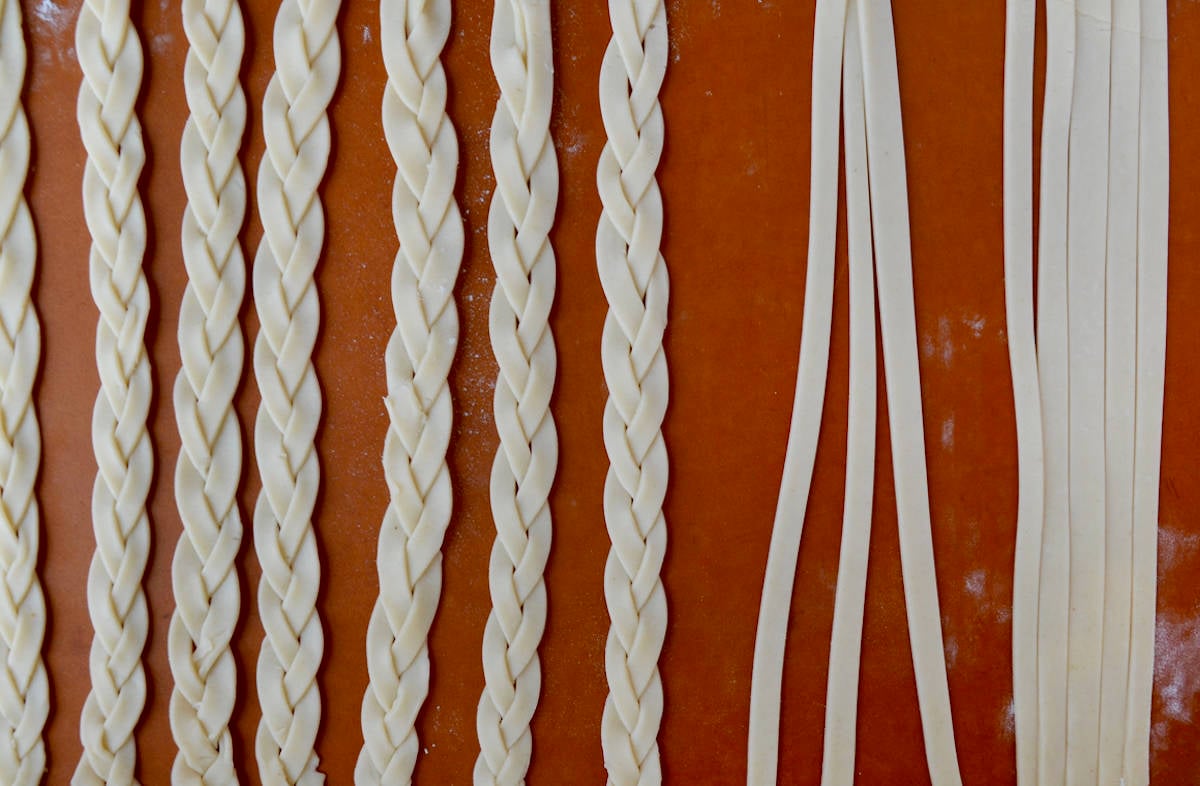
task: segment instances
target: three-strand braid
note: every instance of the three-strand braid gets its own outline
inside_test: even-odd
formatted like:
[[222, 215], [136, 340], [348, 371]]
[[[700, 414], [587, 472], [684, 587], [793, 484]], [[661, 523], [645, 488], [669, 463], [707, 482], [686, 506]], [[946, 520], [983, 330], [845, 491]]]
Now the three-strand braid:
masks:
[[668, 373], [662, 342], [667, 319], [668, 274], [659, 249], [662, 231], [662, 200], [655, 176], [664, 141], [663, 119], [658, 97], [667, 62], [667, 27], [663, 0], [609, 0], [613, 35], [600, 72], [600, 104], [608, 140], [600, 159], [597, 178], [603, 209], [596, 240], [597, 266], [609, 306], [602, 337], [602, 362], [609, 394], [602, 426], [610, 467], [604, 489], [604, 511], [612, 546], [605, 569], [605, 595], [611, 620], [605, 658], [609, 690], [602, 721], [602, 741], [609, 784], [658, 784], [662, 780], [657, 738], [664, 706], [658, 662], [667, 627], [666, 599], [660, 576], [668, 536], [662, 509], [668, 478], [668, 457], [661, 430], [668, 399]]
[[183, 526], [171, 567], [176, 606], [169, 626], [168, 649], [174, 684], [170, 706], [170, 725], [178, 748], [171, 779], [178, 786], [227, 786], [237, 783], [229, 724], [236, 693], [236, 665], [229, 645], [240, 609], [240, 588], [234, 563], [242, 540], [242, 524], [236, 499], [242, 464], [242, 445], [239, 424], [231, 406], [242, 372], [244, 349], [238, 314], [245, 291], [245, 267], [238, 235], [245, 216], [246, 186], [238, 155], [246, 121], [246, 101], [238, 78], [244, 51], [244, 25], [237, 0], [184, 0], [181, 12], [189, 46], [183, 79], [190, 112], [182, 137], [180, 161], [188, 201], [183, 220], [182, 249], [189, 280], [182, 300], [178, 336], [182, 364], [174, 388], [174, 408], [182, 444], [174, 476], [176, 499]]
[[547, 602], [543, 576], [551, 544], [552, 526], [548, 497], [557, 468], [558, 442], [550, 407], [558, 359], [548, 320], [556, 287], [556, 263], [548, 234], [554, 219], [558, 193], [558, 168], [549, 128], [553, 97], [553, 71], [549, 0], [496, 0], [492, 29], [491, 62], [501, 91], [491, 130], [491, 156], [497, 185], [489, 211], [488, 240], [496, 278], [489, 318], [491, 343], [499, 368], [493, 407], [500, 445], [493, 463], [490, 486], [491, 507], [497, 535], [491, 554], [489, 580], [493, 606], [484, 631], [483, 654], [485, 685], [476, 714], [480, 748], [474, 771], [474, 784], [523, 784], [533, 750], [530, 722], [540, 696], [541, 672], [537, 649], [546, 624]]
[[148, 610], [141, 582], [147, 562], [151, 535], [145, 506], [155, 461], [146, 423], [153, 385], [143, 339], [151, 302], [142, 264], [146, 243], [146, 222], [137, 186], [146, 155], [134, 106], [141, 86], [143, 60], [140, 44], [129, 17], [130, 0], [84, 0], [76, 28], [76, 49], [83, 76], [77, 104], [78, 123], [87, 155], [83, 181], [84, 212], [91, 237], [89, 263], [92, 294], [100, 313], [96, 338], [96, 359], [101, 385], [93, 413], [92, 440], [98, 471], [91, 501], [96, 548], [88, 576], [89, 611], [95, 632], [89, 660], [91, 687], [80, 718], [83, 753], [72, 784], [129, 784], [135, 782], [136, 750], [133, 732], [145, 704], [146, 682], [141, 657], [148, 635]]
[[315, 607], [321, 571], [312, 519], [321, 474], [314, 442], [323, 403], [312, 360], [320, 316], [314, 274], [324, 239], [324, 215], [317, 192], [329, 157], [331, 138], [326, 111], [340, 74], [340, 49], [335, 28], [338, 0], [282, 0], [273, 30], [276, 68], [263, 99], [263, 126], [266, 149], [257, 180], [258, 202], [264, 233], [253, 265], [253, 293], [260, 326], [255, 342], [253, 364], [261, 399], [255, 429], [255, 452], [263, 486], [254, 511], [254, 544], [262, 570], [257, 601], [265, 635], [257, 666], [257, 687], [262, 716], [255, 739], [260, 778], [268, 786], [316, 786], [323, 783], [314, 746], [321, 715], [321, 698], [316, 679], [324, 648], [323, 630]]
[[453, 500], [446, 455], [453, 424], [453, 408], [447, 378], [458, 342], [459, 326], [453, 291], [464, 248], [464, 228], [454, 195], [459, 153], [454, 129], [446, 113], [447, 82], [439, 57], [449, 35], [451, 0], [381, 0], [381, 47], [388, 78], [382, 113], [384, 132], [397, 168], [392, 197], [393, 218], [399, 244], [392, 271], [391, 296], [396, 325], [386, 348], [388, 430], [384, 442], [383, 465], [390, 501], [381, 526], [378, 545], [379, 595], [368, 626], [366, 655], [370, 680], [362, 705], [363, 745], [354, 775], [357, 785], [410, 784], [418, 755], [416, 718], [429, 693], [430, 669], [427, 638], [440, 598], [442, 579], [442, 545], [451, 516]]
[[45, 628], [45, 602], [36, 569], [39, 551], [39, 514], [34, 489], [40, 458], [40, 434], [32, 399], [32, 388], [41, 355], [40, 326], [30, 298], [36, 262], [36, 239], [24, 192], [30, 157], [30, 132], [21, 101], [26, 65], [19, 0], [0, 0], [0, 279], [5, 283], [0, 289], [0, 772], [13, 786], [33, 786], [41, 781], [46, 759], [42, 734], [49, 708], [48, 681], [41, 654]]

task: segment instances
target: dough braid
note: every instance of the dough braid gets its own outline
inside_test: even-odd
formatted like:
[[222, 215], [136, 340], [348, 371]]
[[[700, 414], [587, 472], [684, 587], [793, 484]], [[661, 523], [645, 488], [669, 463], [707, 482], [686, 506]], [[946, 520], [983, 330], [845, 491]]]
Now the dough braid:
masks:
[[146, 426], [153, 384], [143, 338], [150, 307], [149, 291], [142, 266], [147, 227], [137, 185], [146, 155], [134, 107], [140, 88], [143, 62], [140, 44], [129, 18], [130, 0], [84, 0], [76, 28], [76, 49], [83, 76], [76, 109], [87, 158], [83, 181], [84, 212], [92, 240], [89, 261], [92, 294], [100, 313], [96, 338], [96, 359], [101, 385], [93, 413], [92, 441], [98, 468], [91, 506], [97, 548], [89, 570], [87, 596], [94, 636], [89, 661], [91, 688], [80, 719], [83, 754], [72, 784], [134, 784], [136, 752], [133, 732], [145, 705], [146, 683], [141, 658], [148, 634], [148, 613], [142, 582], [151, 536], [145, 507], [155, 459]]
[[170, 707], [170, 723], [178, 749], [171, 777], [174, 785], [223, 786], [237, 783], [229, 725], [236, 693], [236, 666], [229, 645], [240, 607], [240, 588], [234, 564], [242, 538], [242, 525], [236, 499], [242, 463], [241, 429], [231, 406], [243, 367], [244, 345], [238, 317], [245, 289], [245, 267], [238, 235], [245, 216], [246, 186], [238, 156], [246, 120], [246, 101], [238, 77], [244, 49], [244, 26], [237, 0], [184, 0], [181, 13], [189, 44], [184, 79], [190, 114], [182, 136], [180, 161], [188, 203], [183, 219], [182, 246], [188, 281], [181, 308], [178, 336], [182, 366], [174, 387], [174, 408], [182, 443], [175, 474], [176, 499], [184, 529], [173, 558], [172, 575], [176, 606], [169, 629], [168, 649], [174, 684]]
[[664, 140], [663, 118], [657, 95], [666, 71], [667, 27], [662, 0], [609, 0], [613, 37], [604, 57], [600, 77], [600, 103], [608, 140], [600, 159], [597, 180], [603, 207], [596, 244], [598, 270], [609, 306], [602, 337], [602, 362], [609, 393], [602, 430], [610, 463], [604, 494], [605, 517], [612, 544], [605, 571], [605, 594], [611, 620], [606, 650], [606, 670], [609, 688], [602, 724], [602, 741], [609, 784], [660, 784], [661, 776], [657, 737], [664, 705], [657, 663], [667, 628], [666, 598], [659, 576], [666, 549], [667, 530], [662, 508], [668, 477], [668, 457], [660, 428], [668, 402], [668, 375], [662, 340], [667, 319], [668, 275], [659, 247], [662, 230], [662, 201], [655, 175]]
[[359, 786], [411, 783], [419, 748], [415, 722], [429, 692], [430, 668], [427, 639], [442, 589], [441, 549], [452, 511], [452, 489], [445, 456], [453, 426], [453, 408], [447, 377], [458, 341], [459, 323], [452, 292], [463, 254], [464, 230], [454, 193], [459, 154], [454, 129], [446, 113], [447, 81], [439, 57], [450, 30], [451, 0], [383, 0], [380, 9], [383, 57], [389, 78], [383, 101], [383, 127], [398, 170], [393, 186], [393, 218], [400, 245], [392, 271], [391, 292], [396, 324], [386, 350], [389, 426], [384, 445], [383, 465], [390, 495], [377, 546], [380, 592], [368, 627], [366, 652], [370, 681], [362, 706], [363, 745], [354, 777]]
[[31, 216], [23, 194], [30, 156], [30, 135], [21, 99], [26, 63], [19, 0], [0, 0], [0, 281], [0, 389], [0, 525], [0, 772], [12, 786], [32, 786], [41, 780], [46, 760], [42, 734], [49, 707], [47, 674], [40, 654], [45, 630], [45, 602], [36, 570], [39, 550], [39, 513], [34, 488], [40, 457], [40, 435], [31, 392], [40, 357], [40, 327], [29, 296], [36, 262], [36, 243]]
[[549, 1], [545, 0], [498, 0], [495, 5], [490, 58], [501, 91], [491, 129], [491, 155], [497, 184], [489, 212], [488, 240], [497, 279], [490, 307], [490, 336], [499, 369], [494, 400], [495, 420], [500, 442], [491, 473], [491, 506], [497, 534], [491, 554], [489, 580], [493, 605], [483, 636], [483, 662], [486, 684], [476, 713], [480, 748], [473, 775], [476, 786], [524, 784], [532, 753], [530, 722], [540, 696], [541, 672], [537, 650], [546, 624], [547, 602], [543, 576], [552, 540], [552, 519], [548, 499], [558, 463], [557, 433], [549, 407], [558, 363], [548, 319], [556, 287], [556, 262], [548, 235], [554, 219], [558, 193], [558, 169], [549, 129], [553, 98], [553, 68]]
[[326, 110], [340, 74], [340, 50], [336, 34], [337, 0], [282, 0], [274, 27], [275, 70], [264, 97], [263, 122], [266, 150], [258, 176], [258, 201], [264, 232], [254, 264], [253, 293], [260, 324], [252, 362], [261, 397], [255, 429], [255, 451], [263, 486], [254, 511], [254, 544], [263, 571], [257, 599], [265, 636], [257, 667], [257, 688], [262, 714], [256, 737], [256, 753], [261, 779], [266, 786], [323, 784], [314, 747], [321, 714], [321, 699], [316, 679], [323, 654], [323, 630], [315, 607], [321, 572], [311, 518], [319, 483], [319, 467], [314, 441], [323, 402], [311, 358], [321, 317], [313, 276], [324, 240], [324, 215], [317, 191], [327, 163], [331, 140]]

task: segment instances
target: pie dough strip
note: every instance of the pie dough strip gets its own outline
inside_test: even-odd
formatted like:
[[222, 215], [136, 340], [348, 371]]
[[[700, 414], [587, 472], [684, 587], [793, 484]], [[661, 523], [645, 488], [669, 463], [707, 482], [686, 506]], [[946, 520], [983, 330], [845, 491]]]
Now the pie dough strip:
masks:
[[4, 282], [0, 289], [0, 417], [6, 428], [0, 434], [0, 505], [6, 513], [0, 531], [0, 587], [4, 588], [0, 611], [0, 771], [12, 786], [33, 786], [42, 780], [46, 758], [42, 734], [49, 709], [48, 680], [41, 654], [46, 618], [44, 597], [37, 572], [40, 531], [35, 485], [40, 461], [41, 439], [32, 393], [41, 355], [40, 325], [31, 301], [31, 288], [37, 261], [36, 236], [24, 192], [30, 157], [30, 132], [21, 100], [27, 62], [19, 0], [0, 0], [0, 279]]
[[1042, 418], [1034, 329], [1033, 266], [1033, 94], [1036, 0], [1008, 0], [1005, 37], [1004, 150], [1004, 224], [1006, 325], [1016, 422], [1018, 458], [1018, 500], [1014, 570], [1013, 621], [1013, 694], [1018, 784], [1025, 786], [1037, 784], [1038, 736], [1038, 608], [1045, 498]]
[[[829, 663], [821, 786], [854, 786], [859, 675], [874, 484], [877, 388], [875, 304], [869, 185], [868, 180], [861, 49], [857, 25], [848, 24], [845, 35], [844, 82], [844, 131], [846, 158], [847, 237], [849, 262], [850, 356], [845, 499]], [[849, 0], [848, 17], [856, 20], [860, 0]]]
[[1065, 779], [1067, 676], [1067, 639], [1070, 600], [1069, 591], [1068, 409], [1067, 256], [1068, 160], [1075, 68], [1075, 0], [1048, 0], [1046, 7], [1047, 45], [1044, 108], [1042, 120], [1037, 285], [1037, 354], [1042, 416], [1045, 500], [1037, 616], [1037, 730], [1038, 784], [1062, 784]]
[[1069, 412], [1070, 608], [1068, 647], [1067, 786], [1096, 785], [1098, 775], [1100, 694], [1105, 582], [1105, 407], [1102, 392], [1105, 388], [1105, 293], [1108, 174], [1109, 94], [1111, 47], [1111, 0], [1080, 0], [1076, 7], [1076, 81], [1073, 97], [1068, 174], [1068, 331], [1069, 341], [1068, 380]]
[[554, 80], [549, 0], [497, 0], [494, 9], [490, 59], [501, 91], [491, 129], [491, 153], [496, 182], [488, 222], [489, 249], [496, 275], [489, 320], [491, 343], [499, 368], [494, 398], [495, 421], [500, 440], [491, 475], [491, 508], [496, 531], [489, 568], [489, 583], [493, 606], [482, 638], [485, 684], [476, 713], [480, 750], [473, 771], [476, 786], [524, 785], [534, 743], [529, 726], [541, 693], [541, 670], [537, 650], [546, 624], [547, 602], [543, 576], [551, 545], [552, 521], [548, 498], [558, 463], [558, 440], [550, 406], [558, 359], [549, 321], [556, 285], [556, 261], [549, 238], [558, 199], [558, 168], [550, 132]]
[[237, 784], [229, 724], [237, 692], [237, 667], [229, 645], [239, 613], [241, 597], [236, 566], [243, 530], [237, 499], [242, 463], [241, 429], [232, 404], [242, 374], [244, 350], [239, 314], [245, 291], [246, 272], [239, 236], [245, 218], [246, 184], [238, 156], [246, 122], [246, 101], [239, 80], [245, 37], [240, 6], [236, 0], [183, 0], [182, 15], [189, 46], [183, 79], [190, 112], [182, 135], [180, 161], [187, 201], [182, 224], [182, 252], [188, 279], [181, 306], [178, 331], [181, 365], [174, 387], [174, 410], [181, 441], [175, 476], [175, 496], [183, 527], [172, 562], [172, 581], [176, 605], [168, 631], [168, 654], [174, 683], [170, 705], [170, 723], [178, 751], [172, 771], [172, 783], [223, 786]]
[[756, 637], [752, 676], [748, 741], [747, 786], [775, 785], [777, 777], [783, 663], [798, 553], [813, 471], [825, 394], [830, 343], [838, 203], [839, 138], [843, 44], [846, 22], [846, 0], [817, 0], [814, 30], [812, 81], [810, 201], [808, 257], [797, 381], [780, 491], [768, 555]]
[[151, 534], [145, 505], [154, 468], [153, 450], [146, 425], [153, 381], [143, 339], [151, 301], [142, 265], [147, 238], [145, 217], [137, 186], [146, 156], [135, 106], [141, 85], [143, 62], [139, 40], [129, 18], [130, 0], [83, 0], [76, 28], [76, 49], [83, 76], [77, 103], [77, 119], [87, 156], [83, 179], [83, 205], [91, 240], [89, 259], [91, 290], [100, 314], [96, 336], [96, 360], [101, 386], [92, 418], [92, 442], [98, 469], [91, 501], [96, 548], [88, 575], [88, 610], [95, 633], [89, 659], [91, 689], [83, 706], [80, 729], [83, 752], [72, 781], [73, 786], [124, 786], [135, 783], [136, 747], [133, 732], [146, 703], [146, 679], [141, 659], [148, 633], [148, 609], [141, 583], [148, 557]]
[[390, 497], [379, 532], [377, 563], [380, 590], [368, 626], [365, 652], [370, 680], [362, 702], [361, 723], [364, 741], [354, 772], [357, 786], [410, 783], [419, 753], [416, 721], [429, 693], [430, 659], [426, 640], [438, 607], [442, 584], [442, 545], [452, 515], [453, 493], [446, 457], [453, 426], [453, 405], [447, 378], [459, 340], [459, 323], [453, 292], [463, 253], [465, 231], [454, 194], [459, 158], [456, 133], [446, 113], [447, 83], [440, 57], [451, 27], [451, 0], [382, 0], [380, 7], [381, 50], [388, 79], [382, 103], [382, 128], [397, 168], [392, 191], [393, 222], [399, 243], [392, 269], [390, 293], [395, 325], [385, 350], [388, 426], [383, 449], [383, 470]]
[[890, 0], [864, 0], [858, 17], [863, 51], [868, 160], [880, 320], [893, 459], [903, 579], [910, 639], [929, 773], [933, 786], [961, 784], [949, 698], [931, 531], [917, 344], [906, 172], [895, 42]]
[[1140, 0], [1113, 0], [1112, 52], [1109, 112], [1109, 170], [1105, 312], [1105, 485], [1106, 517], [1103, 637], [1102, 641], [1098, 777], [1101, 784], [1119, 783], [1122, 778], [1130, 652], [1132, 545], [1136, 376], [1137, 265], [1140, 51]]
[[1137, 378], [1133, 516], [1132, 609], [1129, 679], [1123, 767], [1125, 786], [1144, 786], [1149, 783], [1149, 745], [1154, 662], [1158, 519], [1166, 334], [1169, 174], [1167, 15], [1165, 0], [1141, 0], [1140, 174], [1138, 183]]
[[662, 199], [655, 177], [664, 142], [663, 118], [658, 95], [665, 73], [668, 54], [667, 23], [663, 0], [609, 0], [613, 34], [600, 70], [599, 96], [607, 140], [598, 164], [597, 183], [603, 208], [596, 237], [597, 268], [608, 305], [602, 337], [601, 357], [608, 393], [603, 422], [604, 441], [610, 464], [604, 488], [604, 515], [612, 545], [605, 568], [604, 589], [611, 622], [605, 650], [606, 673], [609, 689], [602, 718], [602, 747], [610, 786], [656, 786], [662, 779], [657, 736], [664, 706], [658, 661], [667, 627], [667, 605], [660, 576], [668, 535], [662, 508], [668, 480], [668, 458], [661, 427], [668, 401], [668, 373], [662, 341], [667, 321], [668, 270], [659, 249], [663, 222]]
[[264, 234], [253, 265], [253, 292], [260, 325], [254, 348], [254, 372], [262, 398], [255, 425], [255, 452], [263, 487], [254, 510], [254, 544], [262, 569], [257, 601], [265, 635], [258, 659], [256, 684], [262, 715], [255, 742], [257, 764], [264, 786], [317, 786], [323, 782], [314, 745], [321, 715], [321, 698], [316, 679], [323, 653], [323, 632], [316, 605], [321, 570], [312, 519], [320, 472], [314, 441], [323, 402], [311, 358], [321, 318], [313, 276], [324, 240], [324, 215], [318, 192], [330, 151], [330, 130], [326, 112], [340, 73], [340, 50], [335, 26], [339, 5], [338, 0], [282, 0], [273, 29], [276, 68], [263, 99], [263, 129], [266, 145], [256, 184]]

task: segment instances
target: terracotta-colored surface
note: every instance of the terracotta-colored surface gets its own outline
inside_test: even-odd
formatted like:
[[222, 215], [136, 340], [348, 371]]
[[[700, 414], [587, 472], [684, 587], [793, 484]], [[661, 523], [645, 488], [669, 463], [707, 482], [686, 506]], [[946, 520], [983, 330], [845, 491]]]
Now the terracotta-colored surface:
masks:
[[[665, 254], [673, 279], [667, 350], [673, 389], [665, 432], [672, 460], [666, 581], [672, 623], [662, 660], [667, 706], [660, 744], [669, 783], [735, 783], [744, 778], [749, 682], [757, 608], [791, 406], [802, 308], [807, 218], [809, 90], [813, 3], [778, 0], [673, 0], [668, 3], [672, 52], [662, 97], [668, 136], [660, 177], [666, 204]], [[1004, 3], [909, 0], [895, 8], [909, 170], [918, 324], [938, 576], [957, 741], [966, 784], [1014, 782], [1010, 681], [1010, 605], [1016, 487], [1015, 446], [1003, 318], [1001, 220], [1001, 86]], [[317, 746], [330, 783], [348, 785], [361, 739], [357, 718], [366, 676], [362, 647], [376, 584], [374, 544], [386, 497], [379, 460], [384, 429], [382, 352], [392, 323], [387, 285], [395, 244], [389, 213], [391, 166], [378, 115], [383, 84], [377, 3], [351, 2], [340, 16], [345, 71], [331, 110], [335, 147], [324, 188], [329, 242], [318, 276], [324, 321], [315, 359], [327, 403], [319, 440], [324, 484], [315, 514], [324, 572], [320, 605], [328, 647], [320, 681], [327, 710]], [[595, 165], [604, 140], [595, 85], [609, 30], [603, 2], [554, 2], [558, 87], [554, 126], [563, 183], [555, 240], [561, 282], [553, 322], [561, 358], [554, 409], [561, 439], [553, 550], [547, 574], [551, 613], [542, 651], [545, 686], [534, 728], [533, 784], [602, 783], [599, 723], [605, 689], [602, 654], [607, 625], [601, 578], [608, 543], [601, 512], [603, 386], [598, 352], [604, 304], [594, 267]], [[27, 102], [36, 141], [30, 194], [42, 252], [36, 298], [43, 320], [46, 353], [38, 396], [45, 442], [41, 490], [50, 628], [45, 651], [53, 685], [48, 784], [66, 784], [79, 756], [78, 717], [87, 688], [86, 570], [91, 554], [89, 417], [97, 384], [80, 189], [83, 155], [73, 119], [79, 72], [73, 49], [75, 0], [24, 0], [31, 57]], [[420, 783], [467, 784], [477, 750], [474, 732], [491, 533], [486, 480], [496, 441], [489, 408], [494, 372], [485, 325], [492, 275], [484, 239], [491, 186], [486, 137], [497, 91], [487, 62], [491, 3], [458, 1], [446, 61], [462, 154], [459, 197], [469, 232], [458, 297], [464, 334], [453, 378], [458, 423], [451, 458], [457, 510], [445, 547], [445, 591], [431, 641], [435, 680], [421, 729]], [[1194, 131], [1200, 108], [1189, 77], [1200, 70], [1200, 5], [1173, 0], [1170, 4], [1173, 138], [1170, 335], [1164, 446], [1158, 654], [1152, 769], [1157, 784], [1193, 783], [1200, 774], [1200, 622], [1195, 591], [1200, 563], [1199, 409], [1190, 394], [1200, 383], [1200, 321], [1199, 222], [1200, 137]], [[175, 333], [184, 278], [178, 239], [184, 199], [178, 167], [184, 45], [178, 2], [133, 3], [148, 62], [141, 110], [150, 156], [142, 185], [152, 234], [146, 262], [155, 309], [148, 338], [157, 394], [151, 417], [159, 467], [150, 507], [155, 537], [146, 583], [152, 614], [149, 706], [138, 736], [143, 783], [166, 784], [174, 751], [166, 717], [171, 682], [164, 641], [171, 608], [170, 560], [180, 529], [170, 484], [178, 448], [169, 393], [178, 365]], [[842, 497], [847, 339], [844, 259], [840, 261], [828, 406], [796, 587], [784, 682], [782, 781], [811, 784], [818, 770]], [[859, 783], [927, 783], [903, 607], [887, 430], [881, 428], [859, 721]], [[255, 785], [253, 664], [262, 634], [252, 599], [258, 571], [247, 536], [241, 567], [246, 602], [236, 640], [243, 697], [234, 720], [242, 782]], [[276, 2], [249, 1], [246, 88], [252, 109], [243, 162], [252, 177], [263, 150], [259, 108], [272, 65], [271, 28]], [[258, 397], [248, 379], [238, 400], [247, 437]], [[242, 511], [250, 510], [259, 482], [248, 457]], [[252, 213], [244, 233], [248, 259], [262, 233]]]

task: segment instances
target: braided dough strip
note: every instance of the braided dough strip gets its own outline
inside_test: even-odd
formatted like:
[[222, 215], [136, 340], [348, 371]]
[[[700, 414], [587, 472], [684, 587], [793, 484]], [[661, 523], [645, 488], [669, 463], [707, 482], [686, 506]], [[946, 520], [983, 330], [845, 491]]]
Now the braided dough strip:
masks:
[[892, 446], [902, 568], [909, 632], [930, 778], [934, 786], [961, 783], [948, 692], [931, 531], [918, 358], [917, 353], [908, 204], [898, 76], [890, 0], [864, 0], [858, 14], [863, 53], [867, 141], [880, 320]]
[[1074, 86], [1075, 0], [1052, 0], [1046, 4], [1047, 54], [1041, 145], [1037, 304], [1037, 353], [1042, 412], [1045, 504], [1041, 548], [1037, 629], [1038, 748], [1037, 783], [1063, 783], [1065, 776], [1067, 705], [1067, 636], [1070, 604], [1069, 589], [1068, 411], [1067, 254], [1068, 155]]
[[83, 178], [84, 213], [92, 240], [89, 261], [92, 294], [100, 314], [96, 338], [96, 361], [102, 386], [93, 411], [92, 441], [98, 468], [91, 504], [96, 549], [88, 575], [88, 606], [95, 633], [89, 660], [91, 688], [83, 708], [80, 725], [83, 753], [72, 781], [75, 786], [135, 784], [136, 750], [133, 731], [145, 705], [146, 683], [141, 657], [148, 633], [148, 612], [141, 581], [147, 563], [151, 533], [145, 505], [155, 462], [146, 424], [153, 383], [143, 339], [151, 302], [142, 264], [146, 243], [145, 218], [137, 186], [146, 156], [134, 107], [141, 84], [143, 52], [129, 17], [129, 0], [84, 0], [76, 27], [76, 48], [83, 76], [77, 104], [78, 124], [88, 157]]
[[6, 426], [0, 433], [0, 772], [12, 786], [32, 786], [42, 780], [46, 758], [42, 734], [49, 709], [48, 680], [41, 653], [45, 630], [45, 602], [37, 572], [40, 532], [39, 511], [34, 489], [40, 461], [41, 439], [32, 393], [41, 353], [40, 325], [30, 297], [37, 256], [36, 236], [24, 192], [30, 157], [30, 132], [21, 100], [26, 67], [26, 53], [19, 0], [0, 0], [0, 278], [4, 283], [0, 288], [0, 421]]
[[262, 569], [257, 600], [265, 635], [257, 666], [257, 691], [263, 715], [256, 736], [256, 756], [261, 780], [268, 786], [317, 786], [323, 782], [314, 745], [321, 714], [321, 698], [316, 678], [323, 654], [323, 631], [316, 607], [320, 568], [312, 517], [320, 472], [314, 441], [322, 407], [321, 394], [311, 359], [320, 317], [314, 274], [324, 237], [324, 215], [317, 191], [330, 153], [330, 131], [326, 110], [340, 74], [340, 49], [335, 27], [339, 0], [282, 0], [274, 27], [275, 70], [263, 99], [263, 127], [266, 149], [258, 175], [258, 201], [264, 233], [253, 266], [253, 296], [261, 325], [255, 342], [253, 366], [262, 399], [255, 424], [255, 452], [263, 486], [254, 511], [254, 544]]
[[1113, 0], [1109, 127], [1105, 309], [1105, 486], [1106, 516], [1098, 761], [1097, 772], [1100, 783], [1119, 783], [1122, 777], [1129, 672], [1132, 554], [1137, 328], [1137, 254], [1140, 74], [1140, 0]]
[[[844, 133], [845, 137], [850, 307], [850, 357], [845, 502], [829, 663], [821, 786], [852, 786], [854, 781], [859, 674], [874, 483], [877, 391], [875, 296], [869, 186], [868, 181], [861, 45], [857, 25], [849, 24], [845, 33], [844, 86]], [[857, 20], [859, 0], [849, 0], [848, 17]]]
[[238, 78], [244, 51], [244, 25], [237, 0], [184, 0], [182, 10], [189, 47], [183, 80], [190, 112], [182, 137], [180, 160], [188, 203], [183, 217], [182, 246], [188, 281], [181, 306], [178, 336], [182, 365], [174, 387], [174, 406], [181, 442], [175, 477], [176, 499], [184, 529], [172, 562], [172, 580], [176, 604], [168, 633], [168, 652], [174, 683], [170, 707], [171, 728], [179, 751], [172, 770], [172, 783], [221, 786], [237, 783], [229, 724], [237, 691], [236, 666], [229, 644], [240, 609], [240, 589], [235, 563], [242, 537], [242, 524], [236, 498], [242, 465], [241, 429], [231, 404], [242, 373], [244, 349], [238, 314], [244, 297], [246, 272], [238, 235], [245, 218], [246, 184], [238, 157], [246, 120], [246, 101]]
[[604, 515], [612, 544], [605, 570], [605, 596], [611, 621], [604, 658], [609, 689], [602, 720], [602, 743], [609, 785], [654, 786], [662, 781], [657, 738], [664, 706], [658, 661], [667, 627], [666, 597], [660, 577], [668, 536], [662, 510], [668, 479], [668, 459], [661, 428], [668, 400], [668, 374], [662, 340], [667, 320], [668, 272], [659, 248], [662, 231], [662, 201], [655, 175], [664, 142], [663, 116], [657, 96], [665, 74], [668, 51], [666, 14], [663, 0], [609, 0], [613, 34], [600, 71], [600, 105], [608, 139], [598, 164], [597, 183], [603, 207], [596, 238], [597, 267], [609, 307], [602, 335], [601, 357], [608, 394], [603, 423], [604, 440], [610, 463], [604, 490]]
[[1099, 392], [1105, 390], [1105, 227], [1107, 223], [1108, 166], [1108, 116], [1112, 26], [1110, 0], [1080, 0], [1076, 7], [1076, 77], [1072, 112], [1068, 174], [1067, 319], [1069, 341], [1068, 378], [1069, 413], [1070, 603], [1067, 686], [1067, 786], [1094, 784], [1097, 780], [1101, 673], [1105, 580], [1105, 404]]
[[415, 723], [429, 692], [430, 668], [427, 637], [439, 603], [442, 581], [442, 546], [454, 505], [446, 455], [453, 424], [453, 408], [447, 377], [458, 344], [459, 321], [452, 293], [463, 255], [464, 229], [454, 194], [459, 152], [454, 129], [446, 113], [447, 83], [440, 56], [450, 31], [450, 0], [383, 0], [380, 5], [381, 46], [388, 79], [382, 110], [384, 132], [397, 167], [392, 200], [393, 220], [400, 245], [392, 268], [391, 296], [396, 325], [386, 348], [388, 430], [383, 449], [383, 468], [389, 491], [389, 504], [380, 529], [377, 561], [380, 590], [368, 627], [366, 653], [370, 682], [363, 699], [361, 720], [364, 742], [354, 775], [358, 786], [411, 783], [419, 749]]
[[488, 241], [496, 277], [489, 317], [491, 343], [499, 368], [494, 398], [495, 421], [501, 442], [490, 474], [491, 507], [497, 535], [490, 558], [489, 583], [493, 605], [483, 635], [484, 686], [476, 714], [480, 748], [474, 770], [474, 784], [524, 784], [532, 753], [530, 723], [540, 695], [541, 673], [537, 649], [546, 624], [546, 592], [543, 575], [551, 545], [552, 523], [548, 497], [558, 463], [557, 434], [549, 406], [558, 363], [549, 318], [556, 285], [555, 256], [547, 235], [553, 223], [558, 195], [558, 170], [549, 127], [554, 94], [550, 7], [548, 0], [496, 0], [493, 21], [490, 58], [501, 91], [491, 129], [491, 156], [497, 185], [489, 211]]
[[838, 201], [839, 125], [843, 48], [847, 13], [846, 0], [818, 0], [815, 17], [812, 76], [810, 207], [805, 298], [796, 387], [780, 491], [767, 561], [755, 643], [751, 688], [747, 766], [747, 786], [767, 786], [777, 781], [783, 660], [799, 548], [813, 472], [827, 378], [831, 326]]
[[1149, 746], [1154, 660], [1158, 517], [1166, 333], [1169, 158], [1167, 16], [1165, 0], [1141, 0], [1141, 63], [1137, 250], [1137, 392], [1135, 408], [1132, 591], [1128, 690], [1123, 763], [1124, 783], [1128, 786], [1144, 786], [1149, 783]]

